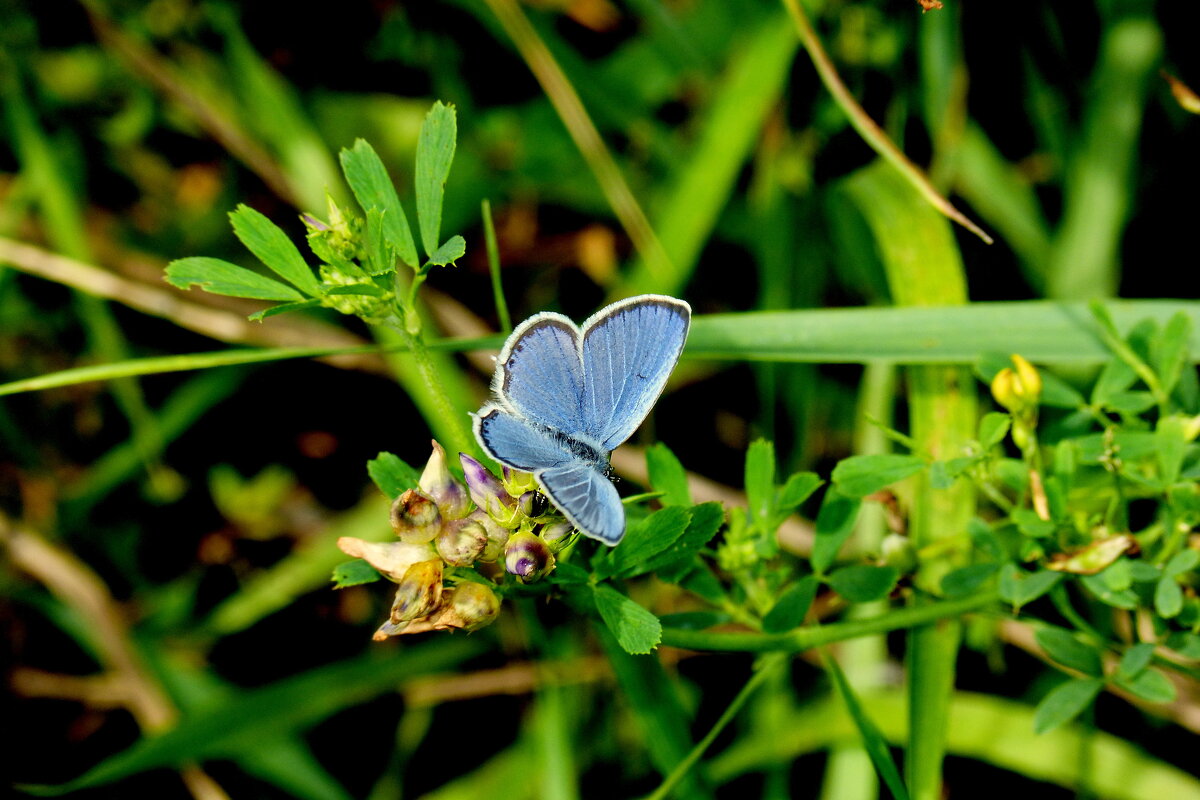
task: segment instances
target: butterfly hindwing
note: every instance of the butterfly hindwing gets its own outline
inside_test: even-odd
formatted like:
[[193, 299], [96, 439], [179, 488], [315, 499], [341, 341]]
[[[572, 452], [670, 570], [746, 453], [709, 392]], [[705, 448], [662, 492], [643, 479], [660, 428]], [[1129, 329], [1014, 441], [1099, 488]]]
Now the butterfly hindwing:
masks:
[[580, 332], [573, 322], [559, 314], [543, 313], [530, 318], [514, 330], [501, 353], [493, 387], [500, 401], [528, 420], [570, 434], [582, 433], [584, 424], [581, 401], [584, 381], [583, 368], [579, 348]]
[[586, 322], [583, 329], [583, 419], [586, 433], [609, 452], [626, 441], [641, 424], [661, 392], [683, 349], [690, 323], [690, 307], [686, 302], [666, 296], [646, 295], [609, 305]]
[[580, 461], [570, 463], [538, 471], [536, 475], [544, 491], [551, 501], [579, 531], [612, 546], [616, 544], [624, 537], [626, 523], [624, 510], [615, 487], [605, 474], [596, 467]]

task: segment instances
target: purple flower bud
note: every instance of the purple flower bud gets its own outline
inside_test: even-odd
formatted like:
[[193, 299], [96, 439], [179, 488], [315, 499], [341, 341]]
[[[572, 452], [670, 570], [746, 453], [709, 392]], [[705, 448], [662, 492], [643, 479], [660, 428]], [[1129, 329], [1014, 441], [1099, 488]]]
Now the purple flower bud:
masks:
[[516, 506], [516, 501], [507, 492], [499, 481], [479, 462], [464, 453], [459, 456], [464, 469], [464, 475], [471, 498], [478, 507], [502, 525], [515, 527], [519, 511]]
[[433, 499], [417, 490], [410, 489], [398, 497], [391, 506], [390, 522], [397, 535], [403, 542], [415, 544], [430, 542], [437, 536], [441, 528], [441, 514]]
[[324, 232], [330, 230], [330, 226], [325, 223], [311, 214], [304, 212], [301, 216], [301, 220], [310, 232]]
[[443, 561], [436, 559], [417, 563], [410, 567], [399, 582], [389, 619], [394, 623], [405, 622], [429, 615], [441, 604], [443, 589], [442, 583], [443, 571]]
[[555, 559], [548, 546], [537, 536], [525, 530], [511, 535], [505, 550], [505, 569], [523, 582], [534, 582], [554, 569]]
[[444, 523], [441, 532], [436, 540], [437, 552], [445, 562], [453, 566], [470, 567], [484, 551], [488, 544], [488, 532], [480, 522], [468, 518]]
[[518, 497], [518, 507], [525, 516], [532, 518], [539, 517], [546, 513], [548, 507], [548, 503], [544, 495], [536, 490], [531, 490], [523, 493]]
[[477, 509], [470, 514], [468, 518], [480, 523], [487, 533], [487, 544], [476, 560], [484, 562], [494, 562], [503, 557], [507, 541], [513, 532], [502, 526], [480, 509]]
[[502, 465], [502, 482], [505, 488], [511, 496], [518, 497], [528, 491], [533, 491], [539, 489], [535, 478], [532, 473], [512, 469], [506, 465]]
[[544, 524], [540, 532], [540, 537], [553, 551], [557, 553], [571, 542], [574, 529], [570, 523], [565, 520]]
[[445, 451], [438, 442], [432, 441], [433, 449], [419, 481], [420, 490], [433, 499], [444, 519], [456, 520], [465, 517], [471, 509], [470, 499], [465, 489], [453, 476], [447, 468]]

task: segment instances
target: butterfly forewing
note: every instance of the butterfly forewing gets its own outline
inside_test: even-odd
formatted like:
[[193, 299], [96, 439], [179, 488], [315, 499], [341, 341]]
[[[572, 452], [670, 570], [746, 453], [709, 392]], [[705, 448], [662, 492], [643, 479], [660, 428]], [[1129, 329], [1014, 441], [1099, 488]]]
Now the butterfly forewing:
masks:
[[538, 424], [549, 426], [568, 434], [578, 434], [585, 431], [581, 399], [583, 392], [583, 370], [579, 352], [579, 331], [572, 321], [560, 315], [547, 313], [535, 316], [520, 325], [510, 337], [502, 353], [494, 389], [501, 401], [521, 416]]
[[554, 467], [571, 462], [575, 457], [564, 445], [545, 430], [500, 408], [489, 404], [484, 406], [476, 417], [475, 426], [476, 437], [489, 455], [508, 466], [528, 472], [533, 472], [550, 467]]
[[606, 475], [597, 468], [579, 461], [539, 471], [537, 476], [550, 501], [563, 512], [574, 526], [587, 535], [611, 545], [618, 543], [625, 533], [625, 514], [617, 491]]
[[682, 351], [690, 323], [690, 307], [684, 301], [662, 296], [645, 296], [609, 306], [593, 317], [584, 327], [583, 352], [583, 418], [587, 433], [608, 452], [628, 439], [644, 420], [662, 390]]

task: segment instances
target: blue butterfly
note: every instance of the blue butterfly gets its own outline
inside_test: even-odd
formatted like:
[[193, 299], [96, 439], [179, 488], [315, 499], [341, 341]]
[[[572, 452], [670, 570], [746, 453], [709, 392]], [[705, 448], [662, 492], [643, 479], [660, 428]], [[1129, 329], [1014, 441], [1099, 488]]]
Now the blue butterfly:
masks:
[[499, 463], [534, 474], [546, 496], [581, 533], [613, 546], [623, 538], [626, 526], [624, 510], [616, 489], [607, 476], [610, 453], [634, 433], [658, 398], [683, 349], [690, 323], [691, 309], [686, 302], [668, 296], [642, 295], [611, 304], [590, 317], [581, 328], [561, 314], [544, 312], [527, 319], [512, 332], [500, 355], [492, 386], [496, 399], [484, 405], [474, 417], [474, 434], [484, 450]]

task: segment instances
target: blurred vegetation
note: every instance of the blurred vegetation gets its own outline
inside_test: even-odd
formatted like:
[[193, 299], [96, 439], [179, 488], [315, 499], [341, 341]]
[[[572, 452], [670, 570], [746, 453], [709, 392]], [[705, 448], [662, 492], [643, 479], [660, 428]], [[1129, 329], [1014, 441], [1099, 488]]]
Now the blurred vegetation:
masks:
[[[785, 3], [639, 0], [380, 2], [321, 7], [214, 0], [0, 0], [0, 522], [5, 726], [11, 735], [1, 776], [12, 791], [87, 796], [367, 798], [733, 796], [846, 798], [972, 796], [1200, 797], [1194, 749], [1200, 726], [1200, 604], [1196, 597], [1200, 308], [1190, 231], [1195, 209], [1200, 64], [1187, 5], [1124, 0], [1026, 5], [815, 0]], [[598, 554], [584, 599], [565, 580], [507, 598], [496, 624], [478, 631], [370, 641], [391, 600], [377, 583], [331, 590], [338, 538], [389, 539], [387, 498], [370, 484], [366, 463], [384, 450], [420, 466], [433, 435], [451, 451], [478, 452], [462, 424], [486, 397], [494, 350], [509, 324], [490, 274], [482, 202], [490, 204], [505, 300], [514, 320], [548, 308], [581, 320], [606, 301], [644, 291], [683, 296], [697, 314], [685, 358], [647, 426], [613, 457], [623, 494], [666, 492], [629, 512], [644, 527], [722, 501], [728, 525], [682, 569]], [[439, 227], [466, 240], [458, 265], [431, 270], [398, 331], [316, 306], [253, 322], [264, 302], [175, 289], [162, 280], [168, 261], [206, 255], [256, 269], [227, 217], [243, 203], [303, 244], [302, 214], [356, 207], [338, 153], [369, 140], [411, 211], [420, 128], [435, 100], [457, 108], [457, 144]], [[663, 647], [639, 656], [595, 618], [603, 601], [639, 607], [661, 620]], [[941, 196], [993, 245], [930, 206]]]

